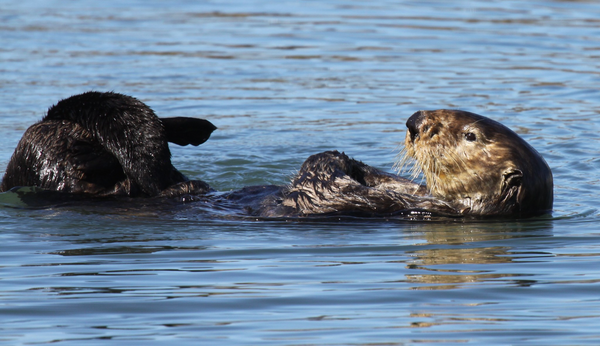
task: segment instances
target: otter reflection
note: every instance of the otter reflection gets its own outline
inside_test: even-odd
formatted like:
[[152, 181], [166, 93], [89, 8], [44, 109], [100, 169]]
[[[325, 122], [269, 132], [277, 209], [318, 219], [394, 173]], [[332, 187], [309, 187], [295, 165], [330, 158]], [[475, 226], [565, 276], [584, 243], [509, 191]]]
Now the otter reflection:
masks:
[[265, 218], [280, 217], [302, 217], [319, 215], [394, 216], [425, 218], [432, 215], [456, 216], [495, 216], [526, 217], [550, 212], [553, 200], [553, 186], [551, 170], [541, 156], [514, 132], [499, 123], [476, 114], [455, 110], [420, 111], [408, 118], [405, 148], [399, 166], [405, 166], [409, 158], [416, 161], [415, 169], [423, 172], [428, 185], [420, 185], [408, 179], [376, 169], [337, 151], [329, 151], [308, 157], [289, 186], [256, 186], [226, 193], [213, 192], [204, 181], [190, 181], [171, 164], [167, 142], [183, 145], [199, 145], [208, 139], [216, 127], [206, 120], [190, 118], [158, 118], [148, 106], [133, 97], [115, 93], [87, 92], [58, 102], [39, 123], [33, 125], [25, 132], [8, 165], [0, 187], [1, 192], [20, 186], [32, 186], [65, 193], [89, 196], [169, 197], [187, 195], [203, 196], [211, 203], [230, 206], [235, 210], [244, 210], [246, 214]]
[[[414, 250], [406, 252], [412, 260], [406, 266], [409, 270], [404, 280], [414, 284], [413, 289], [418, 290], [453, 289], [459, 288], [470, 282], [494, 281], [501, 279], [508, 281], [513, 281], [516, 285], [525, 286], [533, 284], [530, 273], [514, 272], [515, 266], [509, 266], [503, 265], [531, 257], [532, 253], [523, 253], [518, 249], [506, 244], [518, 242], [518, 238], [547, 237], [551, 234], [552, 225], [550, 221], [535, 221], [528, 222], [512, 222], [508, 223], [496, 222], [473, 224], [434, 224], [422, 223], [412, 231], [420, 232], [427, 242], [420, 244], [414, 244]], [[499, 246], [491, 246], [487, 244], [500, 242], [505, 245]], [[535, 257], [544, 255], [536, 251]]]

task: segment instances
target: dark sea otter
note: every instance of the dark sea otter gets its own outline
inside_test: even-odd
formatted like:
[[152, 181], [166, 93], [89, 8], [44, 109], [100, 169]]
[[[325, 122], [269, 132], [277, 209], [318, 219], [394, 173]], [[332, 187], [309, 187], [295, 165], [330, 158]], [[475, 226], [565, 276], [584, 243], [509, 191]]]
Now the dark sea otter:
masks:
[[418, 215], [526, 217], [550, 213], [553, 205], [553, 177], [550, 169], [540, 154], [515, 133], [500, 123], [476, 114], [455, 110], [418, 111], [408, 119], [401, 167], [409, 158], [416, 161], [415, 172], [422, 171], [428, 185], [420, 185], [401, 177], [378, 170], [336, 151], [327, 152], [311, 156], [303, 165], [289, 187], [283, 188], [269, 198], [265, 198], [261, 205], [252, 205], [255, 214], [268, 217], [294, 215], [308, 216], [321, 214], [375, 216], [400, 215]]
[[421, 185], [404, 178], [376, 169], [336, 151], [326, 152], [309, 157], [289, 186], [256, 186], [225, 193], [213, 192], [203, 181], [190, 181], [172, 166], [167, 142], [198, 145], [207, 140], [215, 127], [207, 120], [188, 118], [158, 118], [150, 108], [135, 98], [115, 93], [88, 92], [61, 101], [49, 109], [47, 116], [26, 131], [8, 165], [0, 190], [5, 191], [17, 186], [36, 186], [48, 190], [88, 196], [106, 196], [121, 195], [133, 197], [200, 195], [210, 203], [260, 217], [301, 217], [323, 215], [382, 216], [440, 215], [445, 216], [495, 216], [526, 217], [550, 212], [553, 204], [553, 184], [551, 171], [541, 156], [514, 132], [497, 122], [476, 114], [454, 110], [420, 111], [408, 118], [403, 164], [411, 157], [423, 174], [428, 185]]
[[65, 99], [50, 108], [42, 120], [28, 128], [19, 143], [8, 165], [0, 187], [0, 191], [6, 191], [17, 186], [33, 186], [60, 192], [98, 196], [116, 195], [135, 196], [167, 196], [185, 193], [205, 193], [210, 189], [203, 181], [190, 181], [171, 164], [167, 141], [182, 145], [199, 145], [207, 140], [216, 127], [207, 120], [181, 117], [169, 118], [158, 118], [148, 106], [133, 97], [115, 93], [88, 92]]

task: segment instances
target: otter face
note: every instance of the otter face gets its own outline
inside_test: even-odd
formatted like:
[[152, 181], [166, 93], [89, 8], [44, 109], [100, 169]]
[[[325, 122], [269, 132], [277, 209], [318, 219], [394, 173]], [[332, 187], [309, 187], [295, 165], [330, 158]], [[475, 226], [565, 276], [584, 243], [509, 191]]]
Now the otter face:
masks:
[[457, 110], [418, 111], [408, 119], [403, 163], [408, 156], [415, 159], [427, 182], [428, 189], [433, 196], [443, 199], [451, 203], [464, 214], [487, 215], [533, 214], [547, 212], [552, 208], [553, 196], [552, 174], [547, 164], [537, 152], [514, 132], [498, 122], [476, 114]]

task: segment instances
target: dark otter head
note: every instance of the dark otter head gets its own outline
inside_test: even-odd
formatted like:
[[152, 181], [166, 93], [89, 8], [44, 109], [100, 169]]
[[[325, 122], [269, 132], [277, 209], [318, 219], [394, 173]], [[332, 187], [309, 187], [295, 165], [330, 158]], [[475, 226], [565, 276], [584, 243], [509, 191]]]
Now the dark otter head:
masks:
[[418, 111], [410, 117], [406, 124], [408, 128], [405, 141], [404, 155], [416, 160], [425, 177], [430, 193], [451, 203], [465, 214], [482, 215], [525, 215], [542, 214], [551, 210], [553, 202], [553, 180], [551, 170], [540, 154], [514, 132], [498, 122], [476, 114], [457, 110]]

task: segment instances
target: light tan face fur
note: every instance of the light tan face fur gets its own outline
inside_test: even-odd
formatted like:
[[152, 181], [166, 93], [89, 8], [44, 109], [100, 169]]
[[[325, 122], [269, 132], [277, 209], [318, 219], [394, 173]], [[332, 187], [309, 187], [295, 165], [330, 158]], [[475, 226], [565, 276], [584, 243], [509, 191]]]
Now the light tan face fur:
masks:
[[[547, 180], [549, 174], [550, 194], [552, 193], [552, 179], [546, 164], [538, 153], [512, 131], [501, 124], [490, 119], [471, 113], [452, 110], [418, 111], [407, 122], [408, 128], [400, 166], [404, 165], [409, 157], [415, 159], [425, 178], [431, 195], [454, 203], [463, 213], [476, 214], [489, 214], [496, 210], [500, 210], [499, 214], [508, 213], [515, 204], [519, 204], [525, 195], [522, 186], [523, 182], [528, 183], [532, 175], [539, 174]], [[528, 165], [527, 161], [541, 161], [541, 166], [545, 166], [548, 172], [541, 168], [539, 162]], [[550, 208], [553, 203], [550, 196]]]

